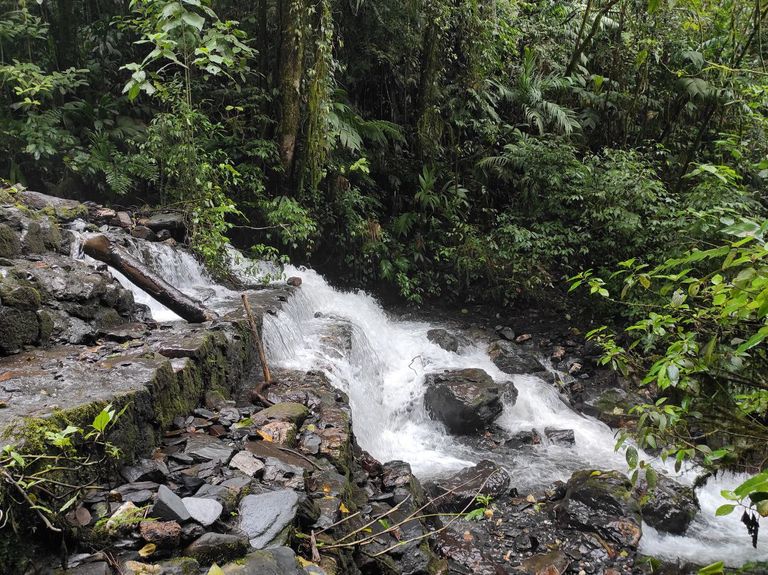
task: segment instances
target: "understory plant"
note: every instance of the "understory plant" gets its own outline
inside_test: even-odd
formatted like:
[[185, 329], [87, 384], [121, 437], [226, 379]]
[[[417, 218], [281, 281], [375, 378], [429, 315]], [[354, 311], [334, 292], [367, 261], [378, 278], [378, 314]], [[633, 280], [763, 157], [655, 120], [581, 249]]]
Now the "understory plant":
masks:
[[6, 444], [0, 452], [0, 529], [11, 529], [19, 533], [24, 529], [39, 522], [50, 532], [60, 533], [72, 525], [64, 519], [67, 513], [76, 510], [78, 501], [86, 496], [89, 488], [120, 456], [120, 449], [109, 441], [109, 434], [130, 404], [118, 411], [109, 403], [96, 415], [88, 426], [84, 428], [69, 424], [59, 427], [29, 423], [28, 437], [18, 445]]
[[[768, 509], [762, 502], [768, 498], [768, 483], [765, 479], [768, 433], [768, 288], [767, 239], [768, 221], [723, 219], [723, 239], [716, 245], [692, 249], [654, 266], [632, 259], [622, 262], [612, 278], [603, 279], [589, 269], [571, 278], [571, 289], [586, 288], [593, 294], [633, 308], [636, 319], [619, 335], [603, 326], [587, 334], [605, 350], [601, 361], [648, 388], [655, 401], [636, 406], [631, 410], [638, 418], [634, 438], [639, 445], [674, 461], [677, 470], [689, 459], [712, 471], [727, 469], [760, 472], [733, 492], [724, 492], [724, 497], [737, 503], [724, 503], [717, 514], [731, 513], [737, 504], [745, 507], [743, 520], [756, 538], [758, 516], [765, 516]], [[608, 285], [618, 278], [623, 286], [619, 294], [612, 293]], [[640, 464], [635, 456], [632, 467]]]

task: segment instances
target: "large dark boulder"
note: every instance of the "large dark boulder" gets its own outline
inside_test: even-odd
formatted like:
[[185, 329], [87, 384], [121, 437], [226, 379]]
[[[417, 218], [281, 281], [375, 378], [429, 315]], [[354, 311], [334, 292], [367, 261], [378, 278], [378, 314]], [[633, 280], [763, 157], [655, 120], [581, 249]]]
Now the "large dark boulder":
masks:
[[497, 499], [508, 493], [510, 486], [510, 477], [506, 470], [492, 461], [483, 460], [474, 467], [466, 468], [448, 477], [426, 483], [425, 488], [439, 510], [448, 513], [459, 513], [466, 509], [473, 501], [477, 495], [484, 495]]
[[488, 354], [495, 365], [502, 371], [509, 374], [524, 374], [540, 372], [544, 369], [541, 364], [531, 352], [517, 344], [506, 340], [498, 340], [491, 343], [488, 349]]
[[643, 519], [648, 525], [660, 531], [678, 535], [684, 534], [695, 517], [699, 510], [699, 503], [694, 491], [691, 487], [687, 487], [664, 475], [660, 475], [654, 488], [644, 487], [641, 491], [641, 498], [642, 506], [641, 511]]
[[573, 474], [566, 486], [566, 495], [556, 508], [557, 519], [562, 526], [578, 530], [596, 533], [605, 539], [624, 548], [633, 550], [637, 547], [642, 533], [640, 508], [630, 480], [623, 474], [616, 471], [583, 470]]
[[503, 407], [500, 399], [501, 389], [485, 371], [480, 369], [471, 368], [427, 375], [426, 380], [427, 389], [424, 399], [425, 408], [432, 418], [442, 422], [453, 434], [469, 434], [492, 422], [501, 412]]

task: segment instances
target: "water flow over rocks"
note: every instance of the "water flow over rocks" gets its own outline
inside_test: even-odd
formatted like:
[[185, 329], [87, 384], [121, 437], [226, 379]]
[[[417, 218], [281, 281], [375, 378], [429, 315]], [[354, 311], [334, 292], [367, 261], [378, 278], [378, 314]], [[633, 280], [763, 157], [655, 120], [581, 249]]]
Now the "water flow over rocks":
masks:
[[[263, 314], [264, 336], [276, 383], [264, 391], [274, 406], [250, 405], [247, 389], [259, 383], [252, 370], [206, 374], [230, 382], [223, 388], [242, 393], [237, 402], [200, 385], [193, 394], [182, 386], [194, 382], [186, 371], [205, 364], [219, 348], [200, 339], [212, 326], [150, 325], [131, 315], [142, 309], [131, 304], [119, 323], [132, 318], [136, 324], [110, 327], [111, 343], [104, 352], [92, 351], [100, 362], [120, 342], [137, 346], [137, 354], [147, 354], [146, 339], [160, 351], [185, 399], [168, 412], [159, 412], [160, 449], [120, 469], [124, 484], [94, 484], [67, 516], [80, 531], [82, 548], [91, 551], [70, 556], [66, 574], [112, 573], [146, 574], [205, 573], [213, 562], [224, 564], [224, 573], [389, 573], [420, 574], [449, 573], [612, 574], [641, 570], [638, 552], [702, 563], [722, 558], [735, 564], [765, 556], [763, 547], [753, 551], [736, 520], [713, 521], [718, 489], [740, 481], [735, 477], [720, 478], [694, 496], [689, 486], [696, 470], [673, 479], [662, 474], [660, 489], [647, 493], [628, 484], [622, 454], [613, 451], [613, 432], [606, 424], [573, 410], [570, 403], [594, 406], [596, 413], [620, 415], [625, 408], [606, 397], [625, 392], [612, 383], [601, 386], [588, 352], [567, 339], [551, 342], [506, 328], [468, 331], [391, 318], [365, 293], [338, 293], [313, 271], [288, 269], [295, 290], [276, 314]], [[133, 254], [184, 292], [202, 300], [223, 316], [222, 331], [238, 306], [237, 291], [215, 284], [195, 259], [169, 242], [152, 243], [107, 229]], [[25, 304], [26, 285], [14, 285], [0, 294], [3, 308], [23, 310], [39, 303]], [[233, 255], [243, 287], [258, 282], [239, 255]], [[177, 319], [166, 310], [148, 301], [155, 321]], [[30, 243], [5, 241], [16, 257]], [[102, 211], [100, 216], [124, 225], [126, 218]], [[155, 240], [171, 224], [156, 220]], [[88, 306], [113, 306], [102, 295]], [[119, 295], [121, 289], [105, 275], [105, 285]], [[17, 345], [42, 343], [39, 326], [36, 337]], [[110, 554], [92, 552], [94, 545], [110, 548]], [[27, 266], [24, 258], [1, 266]], [[124, 282], [138, 300], [143, 295]], [[230, 335], [227, 346], [240, 345]], [[664, 473], [664, 464], [649, 458]]]

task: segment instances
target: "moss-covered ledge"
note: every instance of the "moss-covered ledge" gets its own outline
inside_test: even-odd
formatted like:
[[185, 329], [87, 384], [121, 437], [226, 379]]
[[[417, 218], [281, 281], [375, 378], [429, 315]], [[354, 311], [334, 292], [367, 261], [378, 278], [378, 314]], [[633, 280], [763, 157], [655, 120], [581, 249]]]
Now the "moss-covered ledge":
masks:
[[[215, 391], [225, 397], [232, 397], [253, 386], [254, 374], [260, 372], [252, 334], [243, 313], [233, 312], [221, 321], [200, 325], [178, 323], [136, 330], [137, 337], [117, 343], [106, 334], [104, 340], [92, 347], [70, 345], [30, 351], [0, 359], [0, 445], [13, 445], [21, 454], [57, 453], [46, 439], [46, 432], [58, 432], [70, 425], [87, 429], [103, 408], [110, 403], [117, 411], [126, 409], [109, 433], [108, 440], [120, 450], [120, 457], [111, 464], [85, 470], [69, 469], [56, 476], [57, 481], [78, 485], [105, 478], [122, 464], [147, 455], [160, 443], [163, 433], [177, 416], [186, 416], [203, 402], [206, 392]], [[290, 294], [291, 288], [281, 287], [254, 292], [249, 299], [260, 324], [264, 314], [277, 310]], [[13, 565], [15, 552], [30, 553], [29, 545], [22, 545], [7, 525], [0, 533], [0, 565]], [[10, 504], [8, 483], [0, 484], [0, 509]], [[34, 513], [30, 511], [26, 519], [35, 524]]]

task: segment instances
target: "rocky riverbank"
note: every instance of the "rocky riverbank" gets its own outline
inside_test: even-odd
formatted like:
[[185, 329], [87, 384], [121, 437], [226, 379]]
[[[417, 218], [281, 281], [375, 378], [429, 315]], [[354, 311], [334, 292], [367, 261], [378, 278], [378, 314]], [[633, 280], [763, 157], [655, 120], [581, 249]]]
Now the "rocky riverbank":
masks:
[[[615, 427], [633, 425], [629, 407], [640, 400], [625, 383], [596, 365], [597, 352], [575, 332], [562, 328], [525, 331], [520, 325], [477, 323], [469, 316], [428, 332], [428, 339], [452, 354], [480, 345], [509, 380], [496, 381], [482, 368], [436, 370], [426, 376], [425, 412], [469, 447], [491, 455], [474, 466], [421, 483], [404, 461], [379, 462], [356, 444], [349, 398], [320, 371], [272, 369], [273, 384], [255, 394], [263, 379], [251, 329], [236, 301], [217, 320], [203, 324], [156, 323], [102, 265], [91, 265], [70, 256], [76, 236], [66, 230], [79, 217], [77, 228], [106, 233], [116, 242], [161, 242], [171, 247], [184, 238], [183, 221], [169, 215], [146, 217], [20, 191], [5, 191], [0, 197], [0, 422], [7, 439], [1, 503], [0, 572], [106, 575], [408, 574], [567, 574], [694, 573], [695, 567], [661, 565], [637, 555], [644, 523], [669, 534], [684, 532], [699, 509], [694, 493], [662, 474], [656, 488], [633, 484], [621, 473], [603, 469], [583, 469], [563, 483], [542, 476], [536, 489], [514, 484], [515, 457], [550, 444], [569, 450], [575, 442], [573, 429], [554, 427], [511, 434], [495, 424], [503, 405], [513, 405], [518, 397], [513, 375], [534, 374], [549, 381], [566, 403]], [[95, 418], [106, 404], [125, 411], [104, 436], [121, 454], [86, 472], [66, 466], [67, 459], [89, 448], [85, 443], [66, 444], [68, 428], [94, 429]], [[301, 287], [276, 283], [247, 294], [257, 322], [279, 310]], [[353, 328], [348, 319], [322, 315], [325, 327], [320, 344], [340, 358], [353, 352]], [[48, 457], [63, 467], [40, 492], [33, 479]], [[46, 527], [24, 494], [50, 507], [53, 524]], [[759, 566], [742, 572], [762, 573]]]

